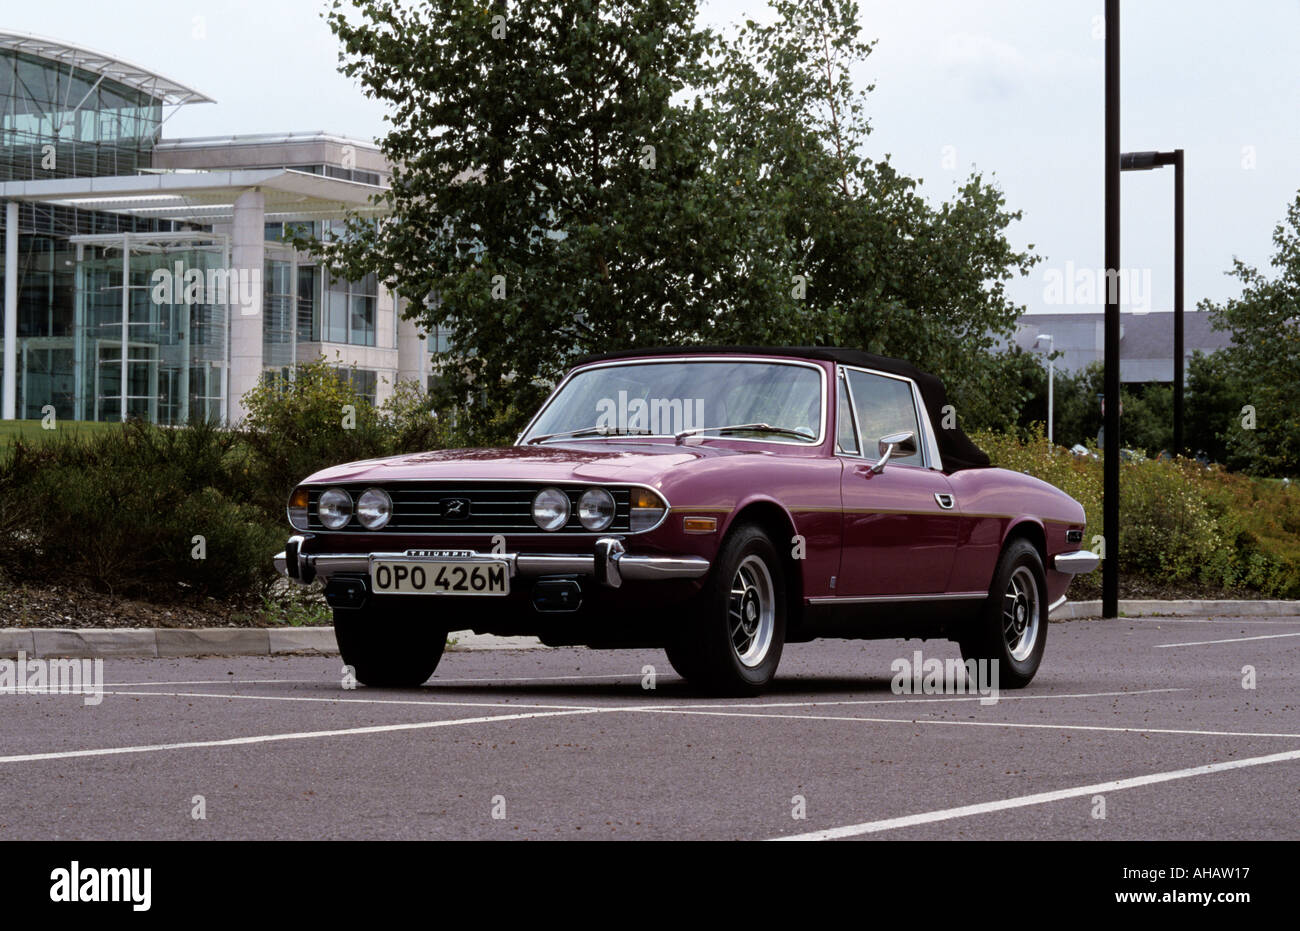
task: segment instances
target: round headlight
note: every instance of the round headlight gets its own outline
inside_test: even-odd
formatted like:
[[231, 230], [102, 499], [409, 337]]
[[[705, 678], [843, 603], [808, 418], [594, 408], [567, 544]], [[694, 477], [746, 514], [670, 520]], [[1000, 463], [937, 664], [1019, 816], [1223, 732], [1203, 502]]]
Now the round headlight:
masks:
[[357, 502], [356, 511], [357, 519], [367, 530], [376, 531], [383, 528], [389, 521], [392, 515], [392, 502], [390, 496], [383, 490], [379, 488], [370, 488], [361, 495]]
[[593, 488], [586, 491], [580, 499], [578, 509], [579, 519], [584, 528], [590, 531], [602, 531], [612, 524], [615, 514], [615, 502], [613, 496], [606, 490], [602, 488]]
[[552, 487], [541, 490], [534, 498], [532, 508], [534, 520], [538, 527], [546, 531], [554, 531], [563, 527], [568, 521], [570, 514], [570, 503], [568, 497], [560, 490]]
[[344, 489], [332, 488], [322, 493], [318, 501], [317, 512], [320, 521], [328, 530], [339, 530], [346, 526], [350, 520], [353, 512], [353, 504], [351, 496]]

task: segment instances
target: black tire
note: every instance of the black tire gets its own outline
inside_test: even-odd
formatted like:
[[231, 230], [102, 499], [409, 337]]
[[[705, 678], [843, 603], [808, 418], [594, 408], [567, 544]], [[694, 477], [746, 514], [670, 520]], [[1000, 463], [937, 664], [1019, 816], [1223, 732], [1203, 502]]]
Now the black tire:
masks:
[[351, 667], [358, 682], [371, 687], [412, 688], [422, 685], [434, 672], [444, 652], [447, 632], [425, 618], [388, 608], [372, 599], [363, 609], [334, 608], [333, 612], [335, 633], [343, 663]]
[[759, 694], [773, 679], [783, 651], [786, 625], [786, 593], [784, 565], [768, 535], [756, 525], [744, 524], [734, 529], [724, 541], [703, 589], [673, 628], [665, 648], [673, 668], [693, 686], [714, 695], [751, 696]]
[[959, 640], [963, 660], [998, 662], [998, 687], [1016, 689], [1026, 687], [1036, 674], [1044, 654], [1048, 627], [1048, 607], [1045, 574], [1040, 553], [1028, 540], [1017, 538], [1009, 543], [1000, 555], [988, 598]]

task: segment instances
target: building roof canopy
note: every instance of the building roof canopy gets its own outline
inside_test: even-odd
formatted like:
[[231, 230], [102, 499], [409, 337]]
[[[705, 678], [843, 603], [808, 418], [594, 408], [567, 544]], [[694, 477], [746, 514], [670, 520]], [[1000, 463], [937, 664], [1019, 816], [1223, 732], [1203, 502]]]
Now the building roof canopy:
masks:
[[373, 185], [286, 169], [275, 168], [224, 171], [154, 172], [131, 176], [49, 179], [0, 183], [0, 199], [52, 204], [168, 220], [209, 224], [230, 219], [235, 199], [244, 191], [257, 190], [264, 194], [267, 222], [325, 219], [342, 216], [345, 211], [374, 216], [383, 215], [384, 207], [371, 203], [371, 198], [384, 189]]
[[110, 55], [61, 41], [27, 33], [0, 30], [0, 49], [18, 52], [97, 74], [144, 93], [167, 105], [214, 102], [212, 99], [194, 89], [152, 71]]

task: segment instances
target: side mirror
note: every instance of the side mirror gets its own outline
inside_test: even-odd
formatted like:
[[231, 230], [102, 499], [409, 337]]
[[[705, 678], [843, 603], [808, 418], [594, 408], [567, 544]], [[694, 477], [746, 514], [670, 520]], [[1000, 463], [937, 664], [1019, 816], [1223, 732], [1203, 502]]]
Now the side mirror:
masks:
[[895, 453], [904, 456], [914, 455], [918, 450], [914, 431], [907, 431], [883, 436], [878, 442], [879, 460], [871, 468], [872, 472], [878, 474], [883, 471], [886, 465]]

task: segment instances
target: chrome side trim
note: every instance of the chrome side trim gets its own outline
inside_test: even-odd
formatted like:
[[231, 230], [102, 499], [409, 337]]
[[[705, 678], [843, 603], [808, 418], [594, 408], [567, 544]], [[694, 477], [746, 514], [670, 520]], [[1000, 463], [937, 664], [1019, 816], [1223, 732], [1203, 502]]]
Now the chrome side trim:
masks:
[[941, 601], [958, 601], [984, 599], [988, 597], [988, 592], [962, 592], [958, 593], [940, 593], [909, 595], [834, 596], [814, 596], [807, 599], [808, 604], [872, 604], [907, 603]]
[[1100, 558], [1097, 554], [1087, 550], [1081, 550], [1072, 552], [1057, 554], [1052, 561], [1054, 569], [1060, 572], [1075, 574], [1084, 574], [1095, 570], [1100, 563]]

